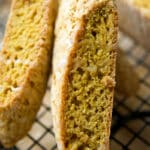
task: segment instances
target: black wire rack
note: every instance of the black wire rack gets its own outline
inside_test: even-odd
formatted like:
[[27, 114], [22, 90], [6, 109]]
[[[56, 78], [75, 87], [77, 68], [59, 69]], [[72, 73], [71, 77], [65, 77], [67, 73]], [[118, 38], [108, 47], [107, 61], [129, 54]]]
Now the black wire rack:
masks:
[[146, 150], [150, 149], [150, 51], [144, 49], [137, 44], [138, 43], [133, 42], [133, 40], [122, 33], [120, 33], [119, 45], [124, 49], [129, 60], [132, 63], [134, 68], [138, 74], [139, 75], [140, 89], [134, 97], [121, 97], [117, 99], [115, 99], [115, 104], [113, 114], [113, 122], [111, 136], [111, 149], [114, 150], [121, 149], [130, 150]]
[[[130, 62], [138, 74], [139, 75], [140, 89], [135, 96], [131, 97], [120, 96], [114, 99], [113, 121], [111, 131], [111, 135], [110, 150], [150, 150], [150, 51], [144, 49], [127, 36], [122, 33], [120, 33], [119, 43], [120, 47], [124, 50]], [[50, 81], [49, 81], [47, 89], [45, 96], [43, 100], [43, 104], [38, 114], [34, 124], [31, 130], [26, 137], [17, 143], [15, 147], [9, 150], [57, 150], [56, 144], [53, 131], [52, 118], [50, 104]], [[4, 25], [6, 21], [6, 17], [2, 16], [1, 10], [2, 3], [0, 3], [0, 34], [3, 35]], [[0, 147], [0, 150], [7, 150], [2, 147]], [[0, 41], [1, 43], [1, 36]]]

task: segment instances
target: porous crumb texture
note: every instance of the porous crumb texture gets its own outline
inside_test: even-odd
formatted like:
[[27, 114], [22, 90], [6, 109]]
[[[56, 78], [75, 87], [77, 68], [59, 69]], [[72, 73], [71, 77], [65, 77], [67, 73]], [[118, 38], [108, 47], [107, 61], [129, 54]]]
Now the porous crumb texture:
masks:
[[56, 15], [56, 2], [49, 0], [13, 0], [9, 20], [7, 26], [5, 35], [3, 43], [2, 51], [0, 51], [0, 141], [4, 146], [8, 147], [12, 146], [15, 142], [25, 135], [30, 128], [35, 118], [37, 111], [40, 107], [42, 98], [45, 90], [48, 75], [48, 71], [50, 67], [50, 57], [53, 33], [53, 29], [54, 19]]
[[65, 128], [65, 143], [66, 149], [71, 150], [95, 150], [108, 142], [109, 138], [109, 131], [111, 119], [111, 111], [112, 107], [113, 91], [115, 84], [114, 78], [115, 64], [115, 51], [111, 46], [116, 42], [116, 38], [115, 27], [116, 25], [114, 21], [116, 16], [115, 15], [114, 8], [110, 5], [90, 11], [88, 15], [83, 17], [84, 27], [83, 32], [78, 41], [73, 59], [72, 66], [69, 72], [68, 94], [67, 98], [65, 102], [64, 118]]
[[149, 9], [150, 7], [150, 1], [148, 0], [134, 0], [134, 2], [136, 6], [145, 8]]
[[[7, 32], [7, 36], [4, 44], [4, 48], [0, 54], [0, 60], [1, 58], [0, 65], [1, 66], [0, 73], [0, 103], [4, 103], [9, 101], [17, 91], [19, 91], [20, 86], [24, 79], [26, 75], [30, 65], [34, 62], [35, 59], [38, 54], [39, 50], [36, 46], [37, 42], [40, 38], [41, 34], [37, 34], [41, 29], [43, 21], [42, 18], [41, 20], [43, 14], [42, 12], [43, 10], [41, 6], [43, 0], [35, 0], [29, 1], [19, 0], [15, 5], [11, 19], [9, 30]], [[32, 85], [33, 87], [36, 82], [37, 81], [32, 81]]]

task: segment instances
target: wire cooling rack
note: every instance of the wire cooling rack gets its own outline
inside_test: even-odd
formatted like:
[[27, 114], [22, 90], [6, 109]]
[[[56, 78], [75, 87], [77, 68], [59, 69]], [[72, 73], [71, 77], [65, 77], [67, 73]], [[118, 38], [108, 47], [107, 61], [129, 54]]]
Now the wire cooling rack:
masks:
[[[139, 92], [134, 97], [130, 97], [120, 96], [114, 100], [113, 121], [111, 136], [111, 140], [110, 147], [111, 150], [149, 150], [150, 148], [150, 107], [150, 51], [144, 49], [133, 42], [133, 40], [126, 36], [122, 33], [120, 33], [119, 43], [120, 47], [124, 50], [134, 68], [137, 72], [139, 76], [140, 88]], [[16, 146], [9, 150], [57, 150], [56, 142], [55, 142], [53, 130], [52, 119], [50, 104], [50, 81], [49, 81], [47, 89], [45, 96], [43, 100], [43, 104], [38, 114], [34, 124], [31, 130], [26, 137], [16, 144]], [[5, 7], [2, 7], [5, 1], [6, 2], [10, 0], [3, 1], [5, 0], [0, 0], [0, 43], [2, 38], [6, 20], [8, 12], [6, 4]], [[7, 150], [2, 147], [0, 147], [0, 150]], [[131, 77], [132, 79], [132, 74]]]

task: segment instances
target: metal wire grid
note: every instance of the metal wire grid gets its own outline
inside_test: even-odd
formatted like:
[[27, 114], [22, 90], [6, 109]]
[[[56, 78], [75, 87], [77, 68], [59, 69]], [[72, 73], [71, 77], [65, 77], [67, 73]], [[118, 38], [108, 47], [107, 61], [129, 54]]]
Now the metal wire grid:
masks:
[[[150, 104], [150, 53], [139, 46], [135, 43], [128, 37], [120, 33], [119, 43], [121, 48], [125, 50], [130, 62], [132, 63], [140, 78], [140, 90], [135, 97], [129, 97], [131, 98], [120, 96], [114, 100], [113, 122], [111, 136], [111, 149], [114, 150], [142, 150], [140, 149], [146, 150], [150, 149], [150, 120], [149, 116]], [[13, 148], [10, 150], [57, 150], [56, 142], [55, 142], [53, 130], [50, 103], [50, 81], [48, 84], [47, 91], [44, 98], [42, 106], [38, 114], [32, 129], [24, 139], [22, 140]], [[6, 19], [0, 13], [0, 34], [3, 35], [4, 26]], [[0, 147], [0, 150], [7, 150], [1, 147]], [[1, 37], [0, 40], [1, 42]]]
[[112, 149], [124, 149], [128, 150], [131, 149], [135, 150], [139, 150], [143, 149], [146, 150], [150, 149], [150, 96], [150, 52], [147, 51], [140, 47], [129, 38], [124, 36], [123, 34], [120, 34], [120, 45], [126, 52], [130, 61], [134, 66], [134, 70], [135, 68], [138, 73], [140, 78], [140, 91], [135, 95], [137, 96], [128, 98], [126, 97], [121, 97], [120, 99], [116, 99], [116, 102], [113, 115], [113, 120], [118, 122], [116, 125], [112, 127], [111, 143]]

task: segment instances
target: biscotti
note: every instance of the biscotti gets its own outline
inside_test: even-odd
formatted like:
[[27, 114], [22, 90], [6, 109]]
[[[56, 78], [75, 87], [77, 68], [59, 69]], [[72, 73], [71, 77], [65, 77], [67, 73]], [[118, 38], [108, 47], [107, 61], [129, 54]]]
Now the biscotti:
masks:
[[131, 36], [138, 42], [142, 45], [147, 49], [150, 50], [150, 42], [149, 44], [150, 38], [150, 1], [148, 0], [116, 0], [117, 6], [118, 6], [119, 16], [119, 24], [120, 28]]
[[122, 49], [119, 49], [117, 55], [116, 73], [116, 89], [115, 93], [117, 94], [117, 93], [121, 94], [125, 96], [133, 96], [138, 92], [139, 88], [139, 79], [138, 75], [135, 70], [134, 68], [135, 67], [131, 65]]
[[10, 15], [7, 26], [5, 35], [4, 37], [2, 51], [0, 51], [0, 142], [6, 147], [10, 147], [14, 145], [19, 139], [26, 135], [35, 119], [37, 111], [38, 111], [41, 104], [42, 98], [45, 91], [48, 75], [50, 67], [50, 61], [53, 33], [54, 20], [55, 20], [57, 4], [55, 0], [13, 0]]
[[115, 81], [115, 69], [117, 42], [117, 16], [116, 9], [112, 0], [72, 0], [61, 0], [60, 6], [56, 23], [55, 36], [56, 36], [53, 55], [53, 70], [52, 81], [51, 96], [53, 119], [55, 135], [59, 150], [73, 150], [84, 149], [92, 150], [99, 149], [104, 150], [109, 149], [109, 141], [111, 121], [113, 100]]

